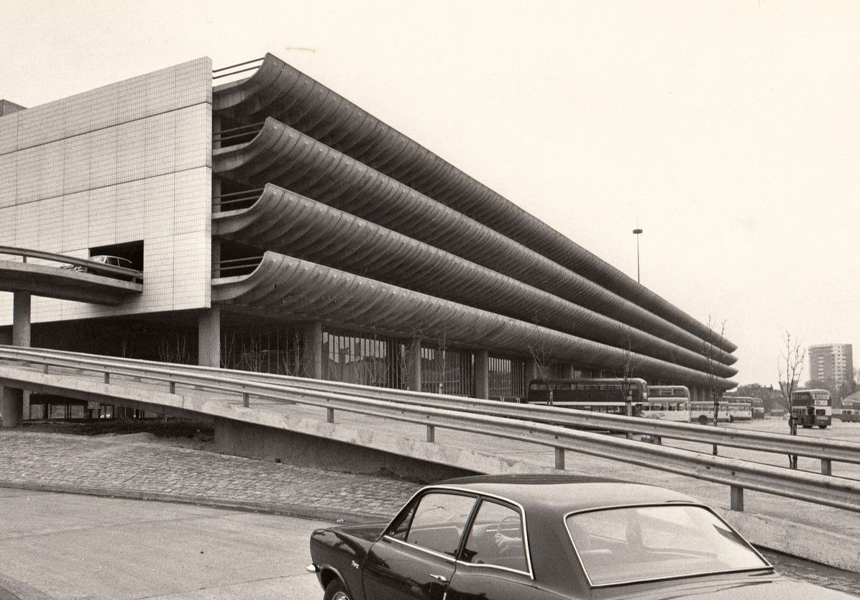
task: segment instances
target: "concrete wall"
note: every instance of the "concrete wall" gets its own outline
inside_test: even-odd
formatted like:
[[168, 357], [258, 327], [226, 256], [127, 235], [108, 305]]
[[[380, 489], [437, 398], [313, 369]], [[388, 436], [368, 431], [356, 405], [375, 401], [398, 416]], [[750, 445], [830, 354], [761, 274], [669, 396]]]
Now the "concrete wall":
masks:
[[215, 443], [218, 452], [238, 456], [283, 462], [295, 465], [329, 469], [342, 472], [378, 474], [385, 473], [421, 482], [433, 482], [449, 478], [475, 474], [477, 472], [395, 454], [331, 439], [227, 419], [217, 418], [215, 422]]
[[[143, 294], [112, 308], [34, 297], [33, 322], [42, 322], [110, 315], [201, 308], [210, 306], [211, 240], [211, 61], [206, 57], [47, 104], [0, 117], [0, 245], [17, 246], [87, 258], [92, 247], [144, 240], [145, 281]], [[11, 294], [0, 293], [0, 325], [11, 323]]]

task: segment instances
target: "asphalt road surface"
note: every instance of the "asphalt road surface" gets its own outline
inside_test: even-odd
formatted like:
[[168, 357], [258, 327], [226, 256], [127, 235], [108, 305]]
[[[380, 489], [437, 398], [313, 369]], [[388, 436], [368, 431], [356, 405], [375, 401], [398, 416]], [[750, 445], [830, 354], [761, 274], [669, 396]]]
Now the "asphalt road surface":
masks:
[[[319, 600], [323, 596], [315, 577], [304, 570], [309, 561], [308, 541], [311, 530], [327, 524], [300, 519], [166, 503], [115, 499], [69, 494], [42, 493], [0, 488], [0, 600], [143, 600], [271, 600]], [[828, 568], [798, 560], [798, 565], [785, 565], [789, 573], [795, 571], [802, 579], [832, 587]], [[854, 592], [852, 580], [842, 589]]]
[[312, 521], [175, 504], [20, 491], [0, 487], [0, 600], [101, 600], [160, 599], [181, 600], [270, 600], [319, 600], [323, 595], [314, 575], [304, 571], [310, 561], [308, 547], [309, 533], [324, 523]]

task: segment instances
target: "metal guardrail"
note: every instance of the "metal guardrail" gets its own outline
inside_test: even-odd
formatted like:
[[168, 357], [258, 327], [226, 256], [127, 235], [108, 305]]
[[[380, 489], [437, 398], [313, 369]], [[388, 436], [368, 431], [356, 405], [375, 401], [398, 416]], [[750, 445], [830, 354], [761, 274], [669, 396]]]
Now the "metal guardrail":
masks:
[[[312, 389], [290, 385], [257, 382], [233, 376], [237, 373], [199, 367], [153, 367], [141, 361], [100, 357], [75, 358], [74, 354], [0, 347], [0, 358], [40, 366], [46, 373], [53, 367], [89, 372], [103, 373], [105, 383], [111, 383], [111, 377], [123, 376], [169, 384], [170, 393], [176, 394], [178, 385], [241, 394], [243, 406], [250, 406], [251, 397], [274, 401], [302, 404], [326, 408], [327, 421], [333, 422], [335, 410], [418, 424], [427, 427], [427, 442], [435, 442], [435, 429], [440, 428], [511, 439], [555, 449], [556, 468], [563, 469], [567, 450], [674, 473], [730, 486], [733, 510], [743, 510], [743, 490], [748, 489], [860, 513], [860, 481], [799, 471], [650, 444], [583, 431], [573, 430], [557, 425], [420, 405], [381, 399], [372, 399], [355, 394]], [[27, 379], [4, 374], [0, 379], [8, 384], [19, 384]]]
[[[832, 462], [860, 464], [860, 444], [846, 441], [817, 439], [808, 437], [670, 422], [539, 405], [515, 404], [436, 394], [379, 388], [354, 384], [244, 371], [229, 371], [229, 377], [247, 382], [270, 383], [283, 389], [312, 390], [344, 394], [392, 402], [479, 414], [500, 416], [549, 424], [602, 430], [698, 443], [744, 449], [783, 455], [792, 454], [822, 461], [822, 474], [832, 475]], [[41, 357], [49, 353], [56, 358], [67, 357], [71, 364], [79, 364], [83, 357], [88, 357], [92, 364], [124, 366], [131, 369], [165, 368], [164, 363], [70, 353], [52, 350], [32, 350], [10, 347], [5, 349], [20, 353], [37, 352]], [[224, 374], [225, 370], [191, 365], [170, 364], [169, 372], [180, 372], [184, 374]], [[0, 358], [4, 354], [0, 345]]]
[[[258, 69], [260, 65], [254, 63], [261, 63], [266, 59], [264, 57], [259, 58], [232, 65], [213, 70], [213, 79], [217, 79], [234, 75]], [[238, 67], [244, 67], [247, 65], [254, 65], [254, 66], [241, 69]], [[214, 73], [220, 73], [217, 75]]]
[[19, 256], [23, 257], [23, 262], [26, 263], [28, 258], [32, 258], [81, 267], [98, 274], [103, 273], [129, 278], [134, 281], [143, 282], [143, 272], [136, 270], [73, 257], [61, 254], [45, 252], [41, 251], [7, 246], [0, 246], [0, 255], [6, 255]]

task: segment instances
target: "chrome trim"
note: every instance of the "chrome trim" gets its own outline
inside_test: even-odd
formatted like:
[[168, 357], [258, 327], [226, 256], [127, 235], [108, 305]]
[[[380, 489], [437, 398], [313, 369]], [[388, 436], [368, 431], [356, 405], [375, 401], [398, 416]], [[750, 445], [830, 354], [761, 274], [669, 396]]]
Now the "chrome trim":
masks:
[[481, 492], [466, 487], [452, 486], [429, 485], [415, 492], [412, 496], [389, 522], [382, 532], [387, 532], [395, 520], [400, 516], [401, 512], [421, 494], [427, 491], [450, 491], [463, 492], [477, 496], [476, 500], [485, 497], [503, 501], [518, 508], [520, 512], [523, 530], [523, 538], [528, 568], [528, 572], [508, 568], [494, 565], [477, 565], [458, 560], [452, 557], [396, 539], [384, 533], [381, 537], [446, 559], [455, 563], [473, 567], [497, 569], [514, 573], [528, 575], [531, 580], [535, 581], [531, 557], [525, 509], [520, 503], [505, 497], [489, 493]]
[[[747, 540], [712, 508], [706, 505], [697, 502], [678, 500], [671, 500], [666, 502], [638, 503], [613, 505], [601, 507], [581, 509], [569, 512], [563, 515], [562, 519], [570, 541], [590, 588], [596, 589], [641, 583], [671, 580], [713, 575], [721, 575], [766, 570], [774, 571], [774, 567], [757, 551], [751, 543]], [[736, 569], [724, 571], [713, 571], [644, 579], [640, 579], [595, 585], [591, 580], [569, 528], [567, 520], [572, 515], [618, 509], [646, 507], [661, 507], [663, 506], [687, 506], [703, 508], [714, 516], [740, 538], [766, 566], [755, 568]]]
[[397, 539], [387, 535], [383, 535], [383, 538], [388, 540], [426, 553], [443, 559], [451, 563], [458, 563], [454, 557], [426, 548]]

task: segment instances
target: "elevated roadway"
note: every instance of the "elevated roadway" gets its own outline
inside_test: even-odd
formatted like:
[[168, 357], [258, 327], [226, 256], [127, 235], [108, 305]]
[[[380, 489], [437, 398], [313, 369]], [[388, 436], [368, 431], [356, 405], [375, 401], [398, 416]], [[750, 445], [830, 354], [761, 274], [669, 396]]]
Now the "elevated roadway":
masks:
[[[32, 295], [105, 305], [117, 305], [127, 298], [143, 292], [143, 275], [140, 271], [62, 255], [21, 248], [0, 246], [0, 291], [28, 293]], [[8, 257], [21, 257], [14, 260]]]
[[[16, 346], [29, 347], [31, 339], [31, 297], [35, 295], [58, 299], [106, 305], [117, 305], [127, 298], [143, 292], [143, 272], [90, 260], [78, 259], [64, 255], [23, 248], [0, 246], [0, 291], [13, 292], [13, 306], [12, 343]], [[23, 390], [11, 388], [0, 388], [0, 414], [4, 415], [6, 426], [15, 426], [23, 422]]]

